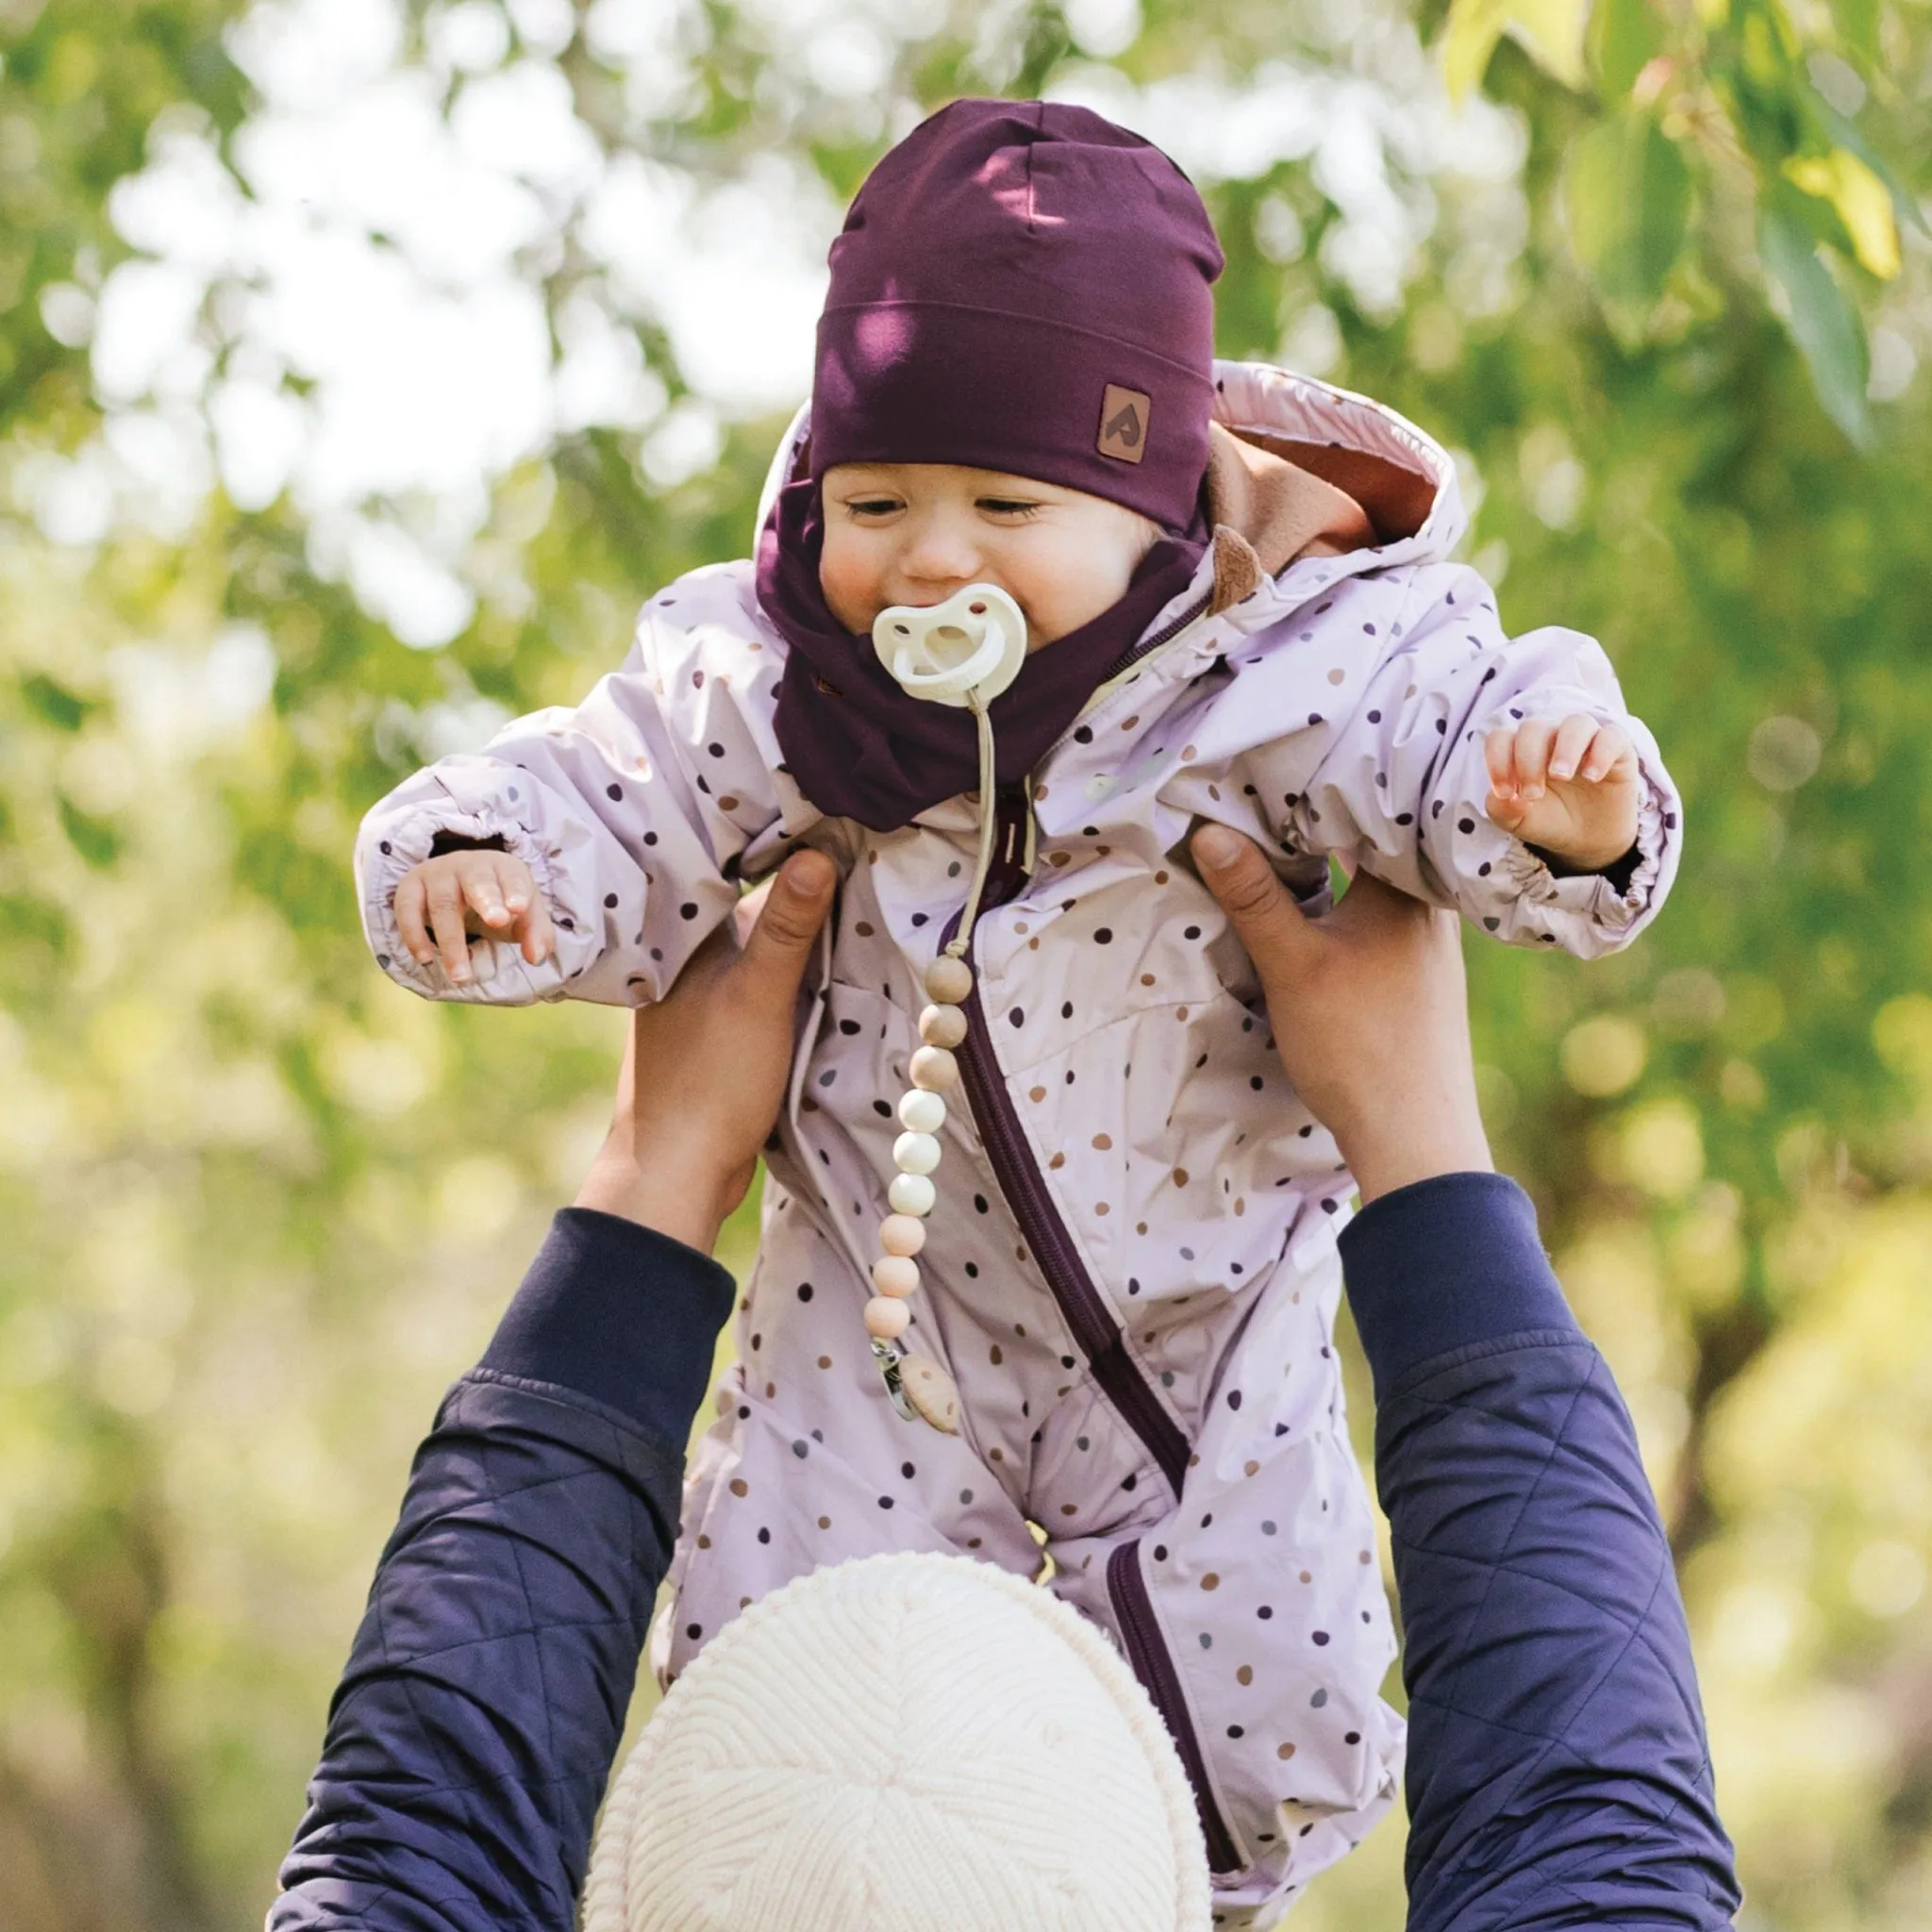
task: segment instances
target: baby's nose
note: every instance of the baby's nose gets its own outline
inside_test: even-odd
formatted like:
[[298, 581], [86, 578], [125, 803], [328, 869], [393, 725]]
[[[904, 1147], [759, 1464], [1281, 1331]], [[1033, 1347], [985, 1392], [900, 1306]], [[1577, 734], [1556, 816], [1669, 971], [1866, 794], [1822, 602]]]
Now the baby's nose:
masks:
[[900, 559], [901, 569], [909, 579], [948, 589], [960, 588], [974, 578], [980, 560], [979, 548], [969, 531], [932, 518], [911, 532]]

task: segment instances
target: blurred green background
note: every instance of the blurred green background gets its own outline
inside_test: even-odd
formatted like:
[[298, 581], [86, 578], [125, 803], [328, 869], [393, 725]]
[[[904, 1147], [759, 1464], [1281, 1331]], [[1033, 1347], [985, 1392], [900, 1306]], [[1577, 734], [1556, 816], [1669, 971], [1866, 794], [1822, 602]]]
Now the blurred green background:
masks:
[[[1203, 187], [1226, 244], [1221, 342], [1387, 397], [1457, 450], [1478, 510], [1471, 548], [1515, 628], [1562, 622], [1601, 635], [1685, 789], [1688, 858], [1668, 913], [1627, 955], [1591, 968], [1472, 944], [1484, 1098], [1502, 1160], [1531, 1186], [1566, 1285], [1626, 1390], [1680, 1558], [1752, 1932], [1932, 1924], [1932, 785], [1928, 179], [1932, 16], [1924, 0], [1480, 0], [1410, 9], [1388, 0], [0, 0], [0, 1929], [221, 1932], [258, 1923], [411, 1444], [470, 1358], [601, 1131], [621, 1021], [604, 1010], [476, 1013], [412, 1002], [366, 959], [347, 865], [358, 814], [404, 773], [538, 703], [573, 701], [625, 651], [633, 607], [676, 571], [743, 552], [767, 454], [804, 386], [823, 250], [865, 167], [924, 109], [961, 92], [1053, 93], [1095, 104], [1164, 143]], [[1391, 1932], [1402, 1921], [1396, 1824], [1321, 1884], [1298, 1924]]]

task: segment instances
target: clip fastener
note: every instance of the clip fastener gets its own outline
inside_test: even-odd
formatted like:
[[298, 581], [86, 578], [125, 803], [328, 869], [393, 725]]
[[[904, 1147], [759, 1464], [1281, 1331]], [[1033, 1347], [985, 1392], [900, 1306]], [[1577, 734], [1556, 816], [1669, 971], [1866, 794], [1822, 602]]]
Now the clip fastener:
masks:
[[889, 1398], [899, 1416], [907, 1422], [916, 1422], [922, 1419], [908, 1398], [905, 1391], [902, 1371], [903, 1353], [894, 1343], [876, 1337], [871, 1337], [871, 1347]]

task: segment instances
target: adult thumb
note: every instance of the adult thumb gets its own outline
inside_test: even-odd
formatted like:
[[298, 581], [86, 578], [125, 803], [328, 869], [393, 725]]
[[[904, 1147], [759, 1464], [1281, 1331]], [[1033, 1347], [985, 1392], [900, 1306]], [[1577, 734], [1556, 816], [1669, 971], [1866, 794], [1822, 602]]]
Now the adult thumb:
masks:
[[1315, 939], [1307, 922], [1274, 873], [1258, 847], [1250, 840], [1222, 825], [1208, 825], [1195, 834], [1191, 846], [1204, 880], [1227, 915], [1264, 982], [1297, 974]]
[[791, 855], [774, 880], [744, 945], [739, 969], [788, 997], [796, 991], [809, 955], [831, 905], [838, 875], [835, 864], [822, 853], [807, 850]]

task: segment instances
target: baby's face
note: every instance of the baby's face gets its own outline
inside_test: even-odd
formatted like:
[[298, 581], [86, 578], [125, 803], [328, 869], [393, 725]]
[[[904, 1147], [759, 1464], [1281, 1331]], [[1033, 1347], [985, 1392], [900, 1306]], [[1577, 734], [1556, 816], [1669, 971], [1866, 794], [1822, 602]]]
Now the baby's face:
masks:
[[866, 636], [879, 612], [895, 605], [932, 606], [976, 581], [991, 584], [1012, 595], [1027, 621], [1029, 652], [1050, 643], [1097, 618], [1124, 594], [1142, 557], [1160, 534], [1155, 524], [1120, 505], [1071, 489], [982, 469], [935, 464], [844, 464], [829, 469], [821, 484], [825, 528], [819, 579], [829, 609], [847, 630]]

